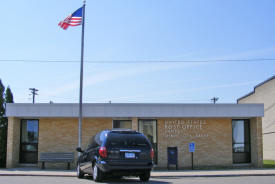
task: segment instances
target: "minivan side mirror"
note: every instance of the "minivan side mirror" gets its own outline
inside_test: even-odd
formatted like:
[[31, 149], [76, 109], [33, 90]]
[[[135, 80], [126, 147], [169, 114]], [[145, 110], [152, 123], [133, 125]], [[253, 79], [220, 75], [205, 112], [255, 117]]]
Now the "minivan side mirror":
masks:
[[78, 148], [77, 146], [76, 151], [83, 153], [83, 151], [79, 146]]

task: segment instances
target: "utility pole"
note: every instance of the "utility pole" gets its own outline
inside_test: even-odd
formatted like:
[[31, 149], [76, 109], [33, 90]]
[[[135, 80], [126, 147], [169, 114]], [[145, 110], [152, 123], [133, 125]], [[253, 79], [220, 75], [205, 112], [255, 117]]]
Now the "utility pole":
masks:
[[216, 102], [220, 99], [218, 97], [214, 97], [210, 100], [213, 101], [214, 104], [216, 104]]
[[30, 96], [31, 94], [33, 96], [33, 100], [32, 103], [35, 103], [35, 95], [39, 95], [37, 93], [37, 91], [40, 91], [38, 89], [34, 88], [29, 88], [29, 89], [31, 92]]

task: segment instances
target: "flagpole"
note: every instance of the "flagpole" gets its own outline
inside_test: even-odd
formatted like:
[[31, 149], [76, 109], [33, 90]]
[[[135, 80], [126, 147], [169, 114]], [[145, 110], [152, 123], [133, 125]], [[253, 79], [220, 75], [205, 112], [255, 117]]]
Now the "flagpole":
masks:
[[79, 103], [79, 116], [78, 133], [79, 138], [78, 141], [78, 147], [81, 147], [82, 141], [82, 101], [83, 77], [83, 68], [84, 50], [84, 36], [85, 18], [85, 8], [86, 2], [85, 0], [83, 1], [82, 18], [82, 31], [81, 48], [81, 55], [80, 72], [80, 86]]

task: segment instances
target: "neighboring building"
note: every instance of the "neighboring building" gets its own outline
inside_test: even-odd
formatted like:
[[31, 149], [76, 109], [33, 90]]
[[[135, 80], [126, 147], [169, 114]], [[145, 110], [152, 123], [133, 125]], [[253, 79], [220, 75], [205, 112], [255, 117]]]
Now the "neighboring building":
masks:
[[[109, 104], [83, 104], [82, 145], [83, 150], [91, 137], [101, 130], [116, 128], [128, 128], [142, 132], [146, 135], [151, 142], [155, 150], [155, 159], [156, 167], [161, 168], [167, 168], [167, 163], [168, 147], [177, 147], [178, 153], [178, 168], [191, 168], [191, 154], [189, 151], [189, 143], [195, 143], [194, 162], [194, 168], [225, 167], [232, 167], [236, 164], [245, 163], [245, 166], [262, 167], [262, 118], [264, 114], [264, 108], [263, 104], [150, 104], [152, 103], [144, 104], [115, 104], [111, 103]], [[7, 168], [17, 167], [21, 164], [38, 164], [39, 156], [41, 152], [74, 152], [77, 159], [77, 153], [75, 150], [78, 145], [78, 104], [16, 104], [7, 104], [8, 130], [7, 159]], [[47, 163], [45, 167], [66, 167], [63, 165], [52, 165]]]
[[262, 120], [263, 138], [263, 158], [266, 160], [275, 160], [275, 75], [270, 78], [259, 84], [254, 87], [254, 91], [238, 99], [237, 101], [239, 104], [248, 103], [263, 103], [264, 105], [264, 116]]

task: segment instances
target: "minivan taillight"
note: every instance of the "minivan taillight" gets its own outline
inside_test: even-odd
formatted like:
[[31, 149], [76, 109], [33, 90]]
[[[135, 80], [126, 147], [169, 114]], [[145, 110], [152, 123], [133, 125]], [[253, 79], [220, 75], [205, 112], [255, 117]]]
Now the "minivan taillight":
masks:
[[100, 147], [99, 151], [99, 155], [103, 158], [107, 158], [107, 151], [106, 147]]
[[154, 157], [154, 149], [152, 147], [150, 154], [152, 161]]

